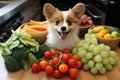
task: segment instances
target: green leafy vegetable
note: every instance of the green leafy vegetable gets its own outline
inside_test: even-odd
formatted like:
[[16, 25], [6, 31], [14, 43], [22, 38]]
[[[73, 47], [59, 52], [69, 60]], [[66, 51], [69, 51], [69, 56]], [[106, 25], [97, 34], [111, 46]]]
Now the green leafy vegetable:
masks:
[[50, 49], [47, 45], [43, 44], [39, 47], [39, 50], [37, 54], [35, 54], [38, 59], [43, 57], [44, 56], [44, 52], [47, 51], [51, 50]]
[[18, 49], [20, 48], [14, 48], [12, 54], [12, 56], [16, 59], [20, 61], [21, 59], [25, 59], [28, 58], [29, 50], [25, 47], [23, 48]]
[[8, 71], [16, 71], [20, 69], [21, 67], [20, 63], [14, 58], [12, 56], [9, 56], [5, 57], [5, 64]]
[[32, 64], [35, 62], [37, 62], [37, 60], [36, 56], [31, 53], [30, 52], [28, 57], [31, 65]]
[[[9, 71], [14, 71], [19, 69], [21, 68], [19, 68], [21, 64], [22, 66], [25, 70], [28, 70], [30, 68], [31, 64], [37, 60], [36, 56], [34, 56], [35, 53], [36, 55], [39, 50], [39, 46], [40, 46], [38, 42], [32, 38], [32, 36], [23, 30], [19, 30], [13, 31], [12, 29], [12, 34], [8, 41], [4, 43], [0, 43], [0, 50], [2, 51], [2, 55], [5, 59], [5, 63], [6, 67]], [[12, 68], [16, 67], [15, 68], [15, 69]], [[12, 62], [14, 63], [11, 63]]]

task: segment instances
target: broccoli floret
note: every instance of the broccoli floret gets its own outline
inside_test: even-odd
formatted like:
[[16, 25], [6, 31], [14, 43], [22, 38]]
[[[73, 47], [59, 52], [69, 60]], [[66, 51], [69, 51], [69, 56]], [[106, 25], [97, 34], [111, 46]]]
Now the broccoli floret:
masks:
[[8, 56], [4, 58], [5, 60], [5, 64], [8, 71], [13, 71], [11, 72], [19, 70], [21, 67], [20, 63], [14, 58], [13, 57], [9, 55], [10, 56]]
[[16, 59], [20, 61], [20, 60], [28, 58], [28, 55], [30, 51], [29, 52], [28, 48], [24, 47], [22, 48], [14, 48], [12, 54], [12, 56]]
[[51, 50], [50, 49], [47, 45], [43, 44], [41, 45], [40, 45], [38, 53], [35, 54], [35, 55], [37, 58], [38, 59], [43, 57], [44, 56], [44, 52], [47, 51]]

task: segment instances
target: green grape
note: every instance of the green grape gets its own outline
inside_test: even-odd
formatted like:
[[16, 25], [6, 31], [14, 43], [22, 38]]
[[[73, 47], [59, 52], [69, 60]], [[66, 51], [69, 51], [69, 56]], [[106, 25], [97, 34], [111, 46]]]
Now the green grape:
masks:
[[109, 62], [107, 58], [106, 58], [102, 60], [103, 65], [104, 64], [108, 64]]
[[90, 69], [91, 73], [93, 74], [97, 74], [98, 72], [94, 67]]
[[83, 40], [79, 42], [76, 46], [77, 47], [82, 47], [85, 42], [85, 40]]
[[108, 70], [112, 70], [112, 68], [113, 68], [111, 64], [107, 64], [106, 66], [105, 64], [105, 68]]
[[72, 54], [78, 53], [77, 52], [77, 48], [75, 46], [72, 50]]
[[116, 52], [111, 50], [110, 52], [110, 56], [116, 58], [117, 54]]
[[105, 46], [105, 50], [108, 51], [110, 51], [110, 47], [109, 46]]
[[82, 57], [84, 58], [81, 58], [81, 60], [83, 63], [87, 63], [89, 61], [86, 57]]
[[86, 40], [85, 41], [89, 44], [91, 43], [91, 39], [88, 37], [84, 39]]
[[110, 57], [108, 57], [109, 64], [113, 65], [117, 62], [116, 61], [114, 58]]
[[78, 54], [80, 58], [85, 57], [87, 53], [87, 51], [83, 49], [83, 50], [80, 51], [76, 54]]
[[89, 51], [93, 51], [96, 46], [93, 44], [92, 43], [89, 47]]
[[101, 58], [107, 58], [109, 56], [109, 52], [104, 50], [105, 51], [102, 51], [100, 55], [103, 57]]
[[96, 55], [100, 53], [100, 49], [97, 45], [93, 50], [94, 55]]
[[92, 59], [93, 57], [93, 53], [89, 52], [88, 54], [87, 52], [86, 58], [88, 59]]
[[77, 50], [77, 52], [79, 52], [85, 49], [82, 48], [84, 47], [79, 47]]
[[95, 64], [93, 60], [91, 60], [88, 62], [88, 66], [91, 68], [94, 67]]
[[102, 52], [103, 49], [104, 51], [105, 49], [105, 45], [104, 44], [100, 44], [98, 45]]
[[89, 67], [87, 63], [83, 65], [83, 69], [85, 70], [89, 70]]
[[106, 72], [106, 68], [102, 67], [99, 71], [100, 74], [105, 74]]
[[85, 38], [89, 38], [88, 37], [90, 38], [91, 34], [85, 34]]
[[90, 34], [94, 33], [94, 30], [92, 29], [88, 29], [88, 33]]
[[91, 43], [95, 45], [98, 45], [97, 39], [95, 38], [91, 38]]
[[102, 57], [100, 55], [96, 55], [94, 58], [94, 61], [97, 62], [101, 62], [102, 61]]
[[84, 43], [83, 46], [84, 49], [89, 49], [89, 44], [88, 43]]
[[92, 38], [96, 38], [96, 35], [95, 34], [91, 34], [90, 37]]
[[96, 70], [102, 70], [100, 69], [104, 66], [103, 65], [102, 63], [96, 63], [95, 66]]

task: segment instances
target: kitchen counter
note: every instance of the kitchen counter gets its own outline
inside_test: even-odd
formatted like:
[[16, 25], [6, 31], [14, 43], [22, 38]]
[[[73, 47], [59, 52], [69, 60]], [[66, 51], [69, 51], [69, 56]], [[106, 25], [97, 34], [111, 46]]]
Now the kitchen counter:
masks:
[[[29, 71], [25, 71], [22, 69], [18, 71], [14, 72], [7, 72], [7, 70], [5, 68], [4, 61], [1, 55], [0, 56], [0, 80], [74, 80], [76, 79], [71, 79], [67, 76], [66, 75], [62, 77], [59, 79], [55, 79], [51, 76], [47, 76], [45, 72], [43, 71], [42, 71], [38, 73], [33, 73], [32, 74], [31, 69]], [[117, 52], [119, 57], [119, 61], [117, 63], [113, 68], [112, 70], [107, 72], [107, 73], [103, 75], [99, 75], [98, 73], [98, 75], [94, 75], [89, 72], [90, 71], [84, 71], [82, 68], [79, 72], [79, 74], [76, 80], [120, 80], [120, 48], [117, 48], [115, 51]]]
[[6, 5], [0, 8], [0, 24], [1, 24], [5, 21], [9, 19], [10, 17], [14, 15], [18, 12], [28, 4], [34, 0], [0, 0], [1, 5], [3, 2], [5, 4], [6, 2]]

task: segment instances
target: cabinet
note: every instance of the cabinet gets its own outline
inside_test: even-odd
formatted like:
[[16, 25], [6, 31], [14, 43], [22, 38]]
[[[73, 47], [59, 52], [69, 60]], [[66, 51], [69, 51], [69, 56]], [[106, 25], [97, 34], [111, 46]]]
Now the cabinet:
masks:
[[28, 4], [21, 10], [21, 14], [24, 18], [23, 23], [27, 22], [31, 19], [39, 21], [40, 19], [40, 11], [41, 13], [40, 8], [40, 0], [32, 0], [34, 1], [30, 1], [32, 2]]

